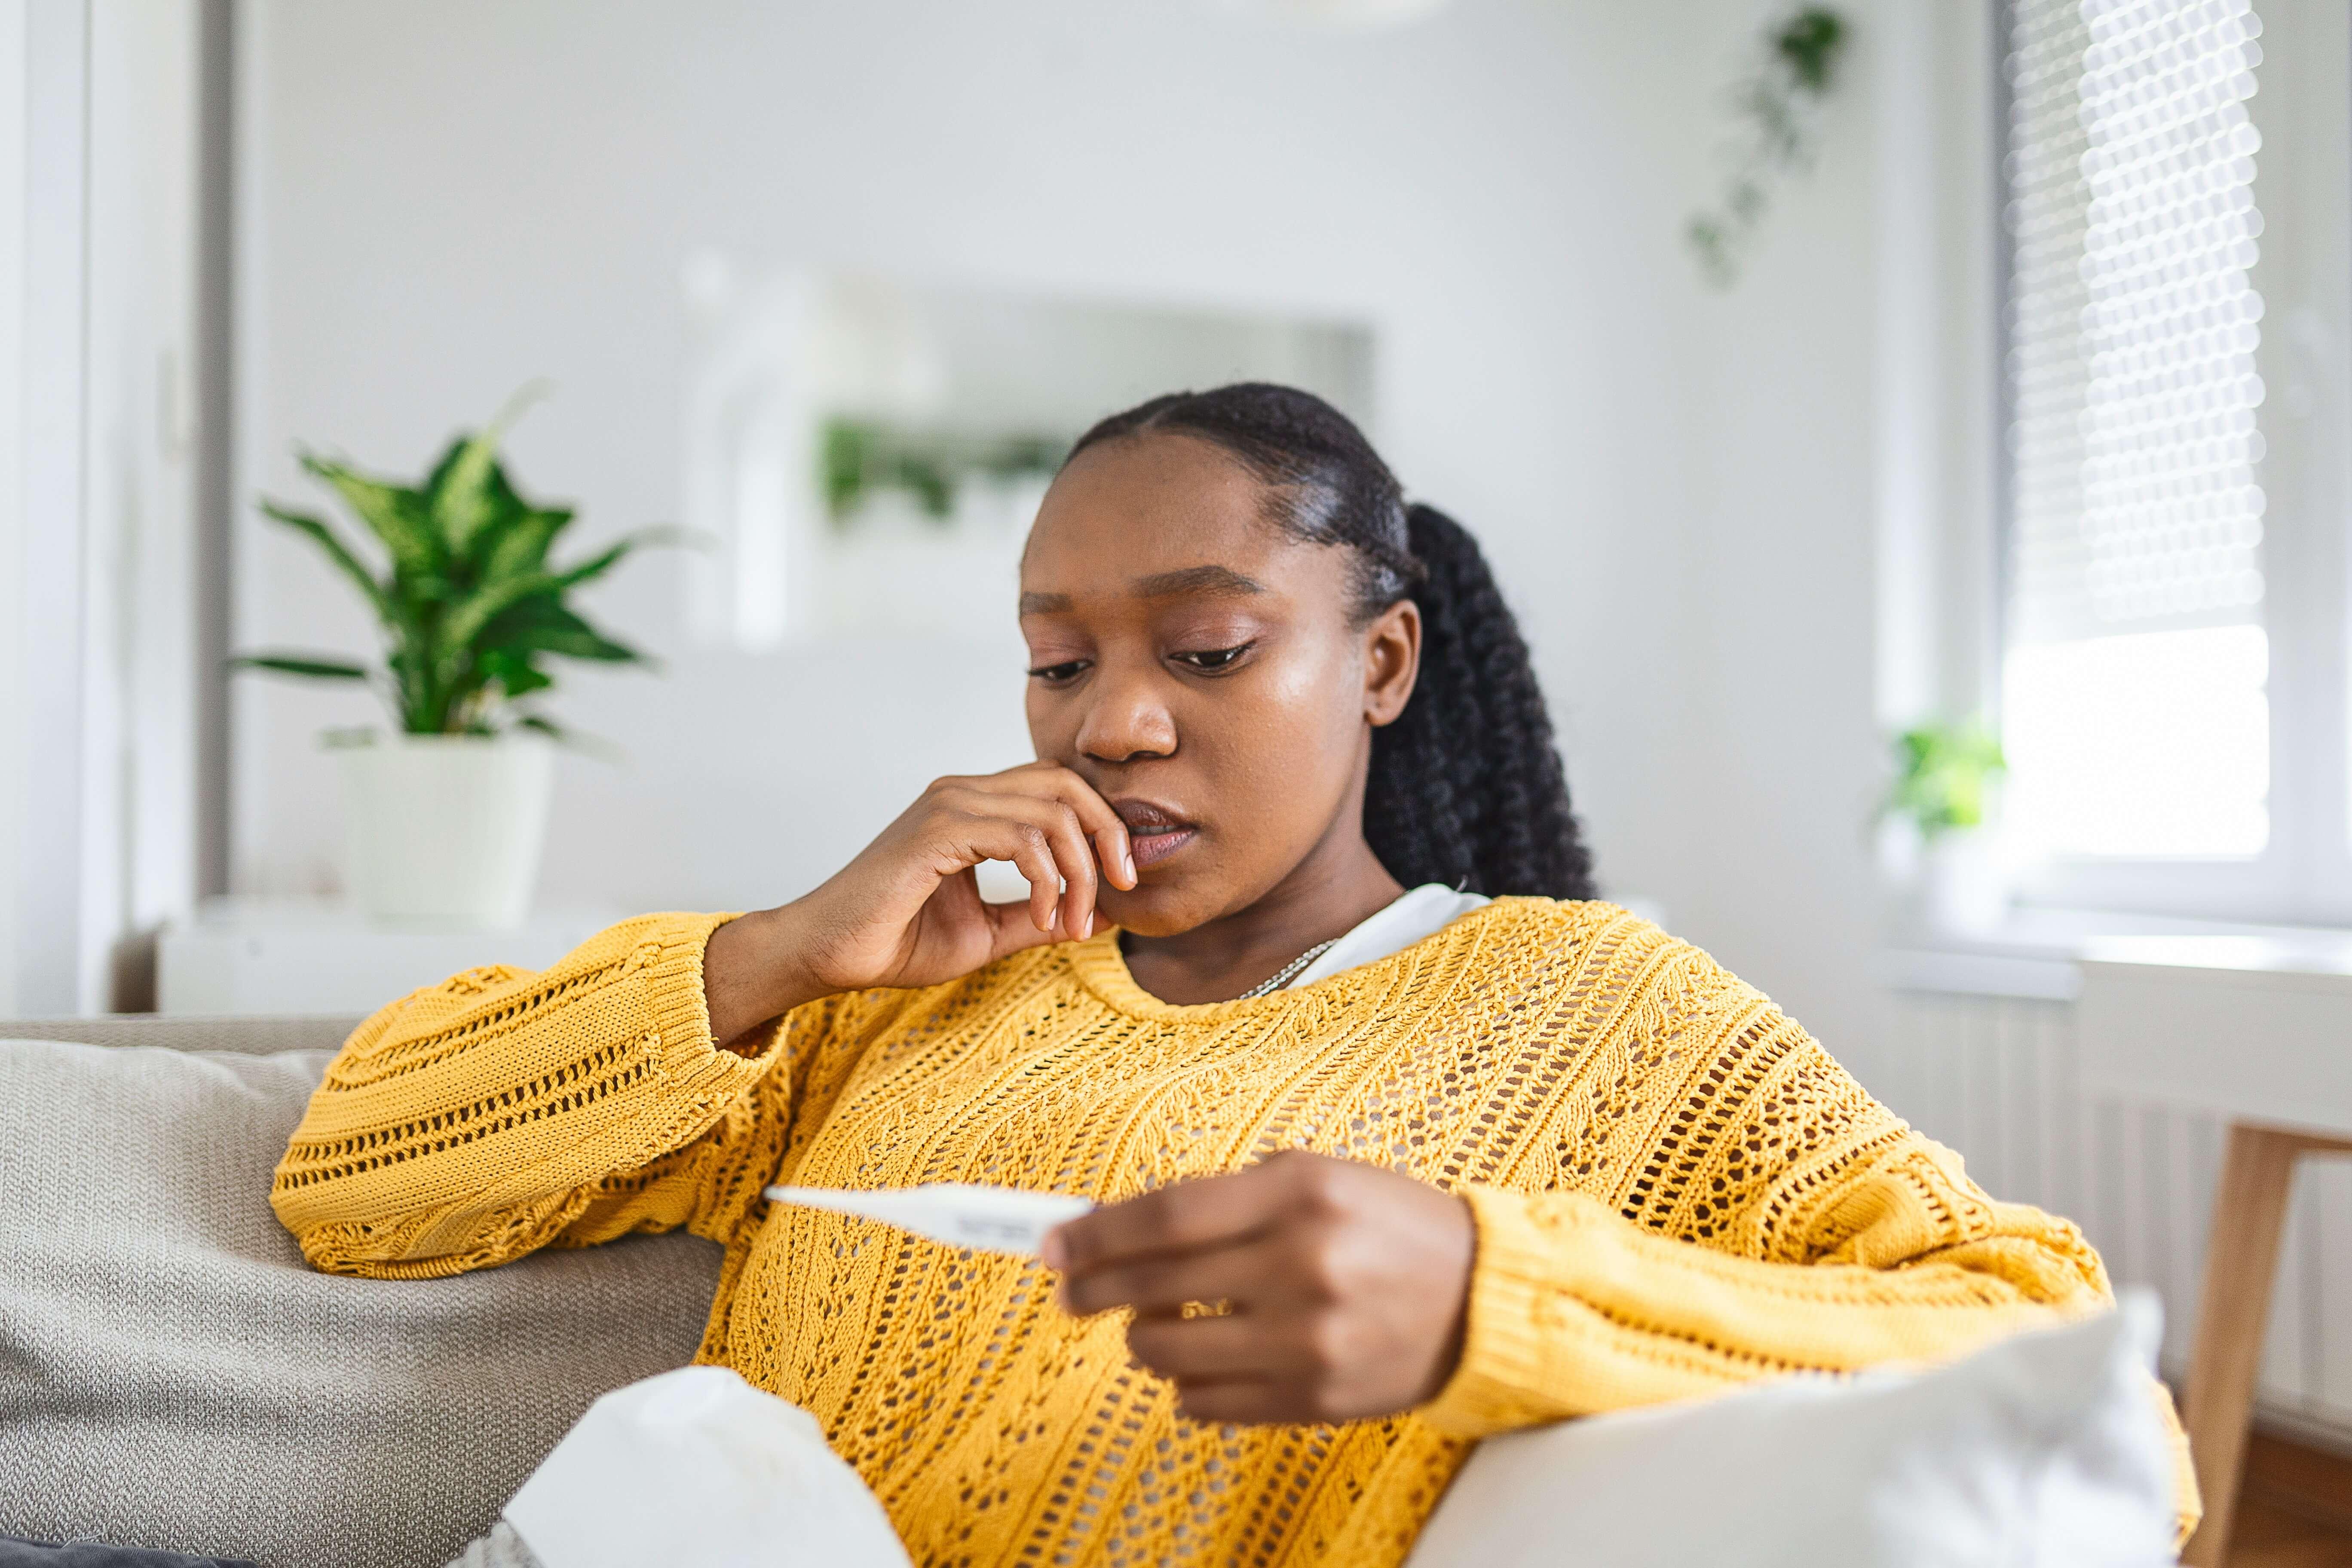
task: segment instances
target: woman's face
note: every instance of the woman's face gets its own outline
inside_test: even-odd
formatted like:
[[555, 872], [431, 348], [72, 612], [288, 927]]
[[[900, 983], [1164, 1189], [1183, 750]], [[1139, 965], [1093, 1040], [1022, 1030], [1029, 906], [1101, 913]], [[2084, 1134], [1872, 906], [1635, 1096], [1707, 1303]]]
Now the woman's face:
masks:
[[1392, 721], [1410, 694], [1418, 644], [1417, 610], [1401, 602], [1361, 627], [1352, 624], [1350, 551], [1294, 540], [1265, 519], [1265, 489], [1216, 446], [1182, 435], [1151, 434], [1109, 440], [1078, 456], [1051, 486], [1029, 538], [1021, 569], [1021, 624], [1031, 658], [1025, 712], [1037, 756], [1075, 769], [1129, 826], [1139, 886], [1129, 892], [1103, 883], [1098, 906], [1109, 920], [1145, 937], [1178, 933], [1252, 906], [1338, 834], [1358, 838], [1371, 726]]

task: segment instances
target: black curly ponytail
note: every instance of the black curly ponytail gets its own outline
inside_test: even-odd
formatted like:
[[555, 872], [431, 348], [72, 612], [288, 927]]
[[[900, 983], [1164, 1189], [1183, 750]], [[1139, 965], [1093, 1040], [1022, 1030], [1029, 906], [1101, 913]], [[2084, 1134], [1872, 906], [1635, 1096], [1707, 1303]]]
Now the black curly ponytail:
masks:
[[1296, 388], [1244, 383], [1201, 393], [1169, 394], [1100, 422], [1077, 441], [1071, 456], [1104, 440], [1151, 431], [1181, 433], [1216, 443], [1268, 486], [1270, 521], [1300, 538], [1352, 551], [1360, 621], [1409, 596], [1419, 606], [1424, 629], [1415, 692], [1396, 721], [1375, 733], [1363, 822], [1368, 843], [1391, 873], [1408, 887], [1435, 881], [1490, 895], [1531, 894], [1572, 900], [1593, 897], [1590, 854], [1581, 840], [1528, 648], [1472, 536], [1429, 506], [1406, 506], [1399, 482], [1351, 421], [1321, 399]]

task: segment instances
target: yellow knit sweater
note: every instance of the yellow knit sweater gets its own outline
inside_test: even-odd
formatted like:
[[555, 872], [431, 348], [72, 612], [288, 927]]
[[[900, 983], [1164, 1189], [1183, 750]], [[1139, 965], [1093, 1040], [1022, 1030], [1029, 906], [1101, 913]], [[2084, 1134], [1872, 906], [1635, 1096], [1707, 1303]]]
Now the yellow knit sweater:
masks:
[[[613, 927], [543, 973], [478, 969], [388, 1006], [357, 1030], [330, 1069], [277, 1173], [272, 1202], [317, 1268], [385, 1278], [427, 1278], [682, 1224], [728, 1247], [700, 1356], [808, 1408], [877, 1494], [919, 1563], [1395, 1563], [1479, 1435], [1587, 1412], [1702, 1393], [1781, 1371], [1940, 1356], [2107, 1299], [2101, 1264], [2072, 1225], [1978, 1191], [1952, 1153], [1908, 1131], [1770, 1003], [1694, 948], [1609, 905], [1504, 898], [1396, 954], [1300, 989], [1213, 1005], [1164, 1005], [1132, 981], [1111, 933], [1020, 954], [938, 988], [838, 994], [796, 1010], [755, 1058], [714, 1047], [701, 992], [703, 946], [724, 916], [653, 915]], [[1217, 1428], [1180, 1419], [1168, 1386], [1129, 1364], [1118, 1319], [1070, 1320], [1034, 1261], [956, 1250], [853, 1217], [761, 1201], [768, 1181], [860, 1187], [965, 1180], [1117, 1199], [1172, 1180], [1229, 1170], [1288, 1146], [1381, 1163], [1469, 1196], [1479, 1231], [1465, 1355], [1452, 1384], [1420, 1412], [1348, 1426]]]

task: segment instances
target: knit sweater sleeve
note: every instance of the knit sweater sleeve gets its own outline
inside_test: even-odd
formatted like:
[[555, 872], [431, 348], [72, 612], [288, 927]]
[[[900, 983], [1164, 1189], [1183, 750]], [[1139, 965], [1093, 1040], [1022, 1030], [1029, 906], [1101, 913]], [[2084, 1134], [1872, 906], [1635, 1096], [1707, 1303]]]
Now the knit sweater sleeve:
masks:
[[[1847, 1371], [1885, 1362], [1948, 1359], [2005, 1333], [2103, 1309], [2112, 1298], [2101, 1261], [2074, 1224], [2028, 1206], [1994, 1201], [1967, 1177], [1958, 1154], [1914, 1132], [1864, 1091], [1802, 1029], [1694, 948], [1675, 943], [1651, 992], [1668, 1002], [1623, 1042], [1613, 1093], [1580, 1129], [1562, 1129], [1563, 1167], [1528, 1181], [1467, 1188], [1478, 1234], [1464, 1353], [1454, 1376], [1421, 1415], [1445, 1431], [1473, 1437], [1595, 1412], [1697, 1395], [1790, 1371]], [[2179, 1451], [2185, 1521], [2196, 1518], [2194, 1485], [2168, 1399], [2156, 1388]]]
[[725, 1241], [749, 1211], [785, 1139], [794, 1083], [821, 1043], [839, 999], [814, 1002], [786, 1017], [751, 1057], [722, 1049], [713, 1042], [701, 984], [705, 942], [728, 915], [660, 914], [612, 926], [542, 973], [497, 966], [467, 972], [384, 1007], [356, 1029], [330, 1066], [274, 1176], [272, 1205], [316, 1268], [390, 1279], [441, 1276], [505, 1263], [546, 1245], [588, 1245], [635, 1230], [679, 1226]]
[[1995, 1203], [1969, 1183], [1950, 1152], [1915, 1135], [1843, 1173], [1819, 1226], [1795, 1244], [1797, 1258], [1740, 1256], [1652, 1232], [1588, 1194], [1469, 1188], [1478, 1246], [1464, 1363], [1426, 1415], [1452, 1433], [1474, 1436], [1584, 1414], [1700, 1394], [1788, 1371], [1849, 1371], [1885, 1362], [1945, 1359], [2008, 1332], [2095, 1310], [2110, 1300], [2098, 1259], [2070, 1224], [2028, 1207]]

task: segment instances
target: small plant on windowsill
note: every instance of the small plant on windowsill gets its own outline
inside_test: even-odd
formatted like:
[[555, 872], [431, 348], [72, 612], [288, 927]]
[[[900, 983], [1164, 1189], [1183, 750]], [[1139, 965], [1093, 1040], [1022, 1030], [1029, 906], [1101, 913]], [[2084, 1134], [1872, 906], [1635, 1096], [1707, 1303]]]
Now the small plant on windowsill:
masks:
[[524, 916], [543, 837], [551, 773], [546, 741], [563, 732], [535, 701], [555, 685], [548, 658], [645, 665], [646, 656], [595, 628], [566, 602], [572, 590], [604, 575], [639, 546], [665, 537], [659, 531], [625, 537], [569, 565], [551, 563], [549, 553], [575, 511], [525, 500], [508, 479], [497, 448], [530, 388], [481, 431], [459, 435], [420, 484], [402, 484], [305, 452], [302, 468], [337, 494], [373, 538], [389, 563], [380, 571], [328, 520], [264, 501], [263, 513], [310, 540], [362, 598], [377, 620], [384, 647], [381, 667], [324, 653], [274, 650], [240, 656], [235, 665], [293, 678], [372, 685], [384, 702], [394, 729], [330, 731], [345, 779], [347, 880], [361, 906], [382, 920], [509, 926]]
[[1895, 776], [1879, 815], [1906, 826], [1914, 836], [1921, 862], [1923, 911], [1931, 926], [1950, 932], [1981, 931], [1998, 926], [2007, 911], [2008, 890], [1996, 839], [1999, 796], [2008, 764], [1997, 736], [1981, 720], [1924, 724], [1904, 731], [1893, 739]]

